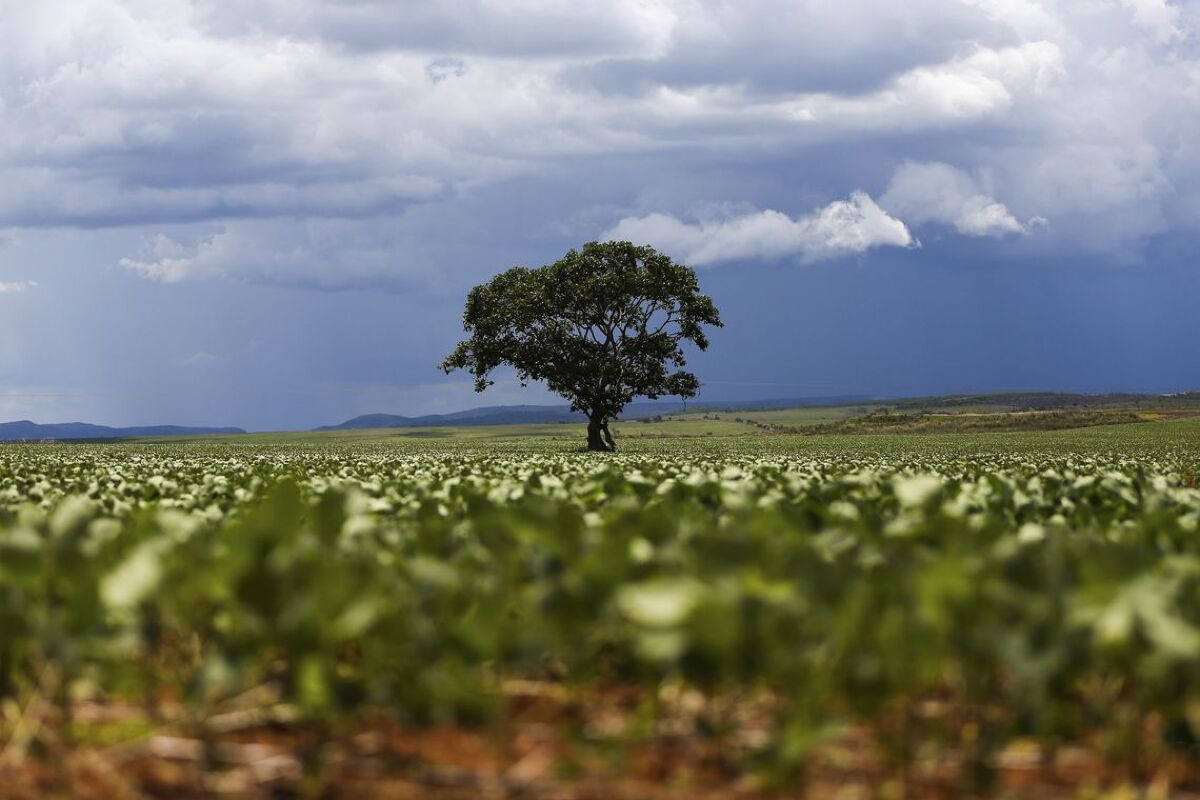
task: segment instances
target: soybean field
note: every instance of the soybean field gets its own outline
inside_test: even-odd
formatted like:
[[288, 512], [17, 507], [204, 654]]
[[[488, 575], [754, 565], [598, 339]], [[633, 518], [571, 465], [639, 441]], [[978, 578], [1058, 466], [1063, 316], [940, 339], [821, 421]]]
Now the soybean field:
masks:
[[1038, 432], [949, 434], [668, 436], [623, 441], [620, 453], [583, 453], [573, 437], [460, 438], [374, 435], [0, 446], [0, 797], [724, 798], [729, 797], [1200, 797], [1200, 421], [1187, 419]]

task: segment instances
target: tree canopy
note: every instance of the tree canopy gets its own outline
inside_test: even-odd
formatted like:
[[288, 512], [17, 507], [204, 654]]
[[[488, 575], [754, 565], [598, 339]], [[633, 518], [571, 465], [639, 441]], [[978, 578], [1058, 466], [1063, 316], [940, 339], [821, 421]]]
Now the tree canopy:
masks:
[[468, 337], [440, 365], [445, 372], [465, 368], [474, 376], [476, 392], [492, 384], [491, 373], [505, 363], [515, 369], [522, 384], [540, 380], [588, 417], [588, 446], [595, 451], [615, 448], [607, 426], [635, 397], [694, 396], [700, 385], [695, 375], [682, 369], [686, 364], [682, 345], [687, 341], [702, 351], [710, 344], [702, 326], [723, 326], [713, 300], [700, 293], [694, 270], [649, 247], [626, 242], [590, 242], [554, 263], [538, 268], [514, 267], [469, 291], [463, 318]]

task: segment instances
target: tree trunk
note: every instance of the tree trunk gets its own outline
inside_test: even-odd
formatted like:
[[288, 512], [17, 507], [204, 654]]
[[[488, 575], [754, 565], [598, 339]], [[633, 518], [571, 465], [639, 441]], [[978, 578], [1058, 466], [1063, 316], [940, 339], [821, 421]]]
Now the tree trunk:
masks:
[[612, 435], [609, 429], [607, 421], [601, 422], [601, 428], [604, 439], [610, 451], [616, 452], [616, 444]]
[[608, 452], [610, 448], [603, 439], [603, 432], [606, 427], [606, 422], [600, 417], [591, 417], [589, 421], [587, 429], [588, 443], [588, 451]]

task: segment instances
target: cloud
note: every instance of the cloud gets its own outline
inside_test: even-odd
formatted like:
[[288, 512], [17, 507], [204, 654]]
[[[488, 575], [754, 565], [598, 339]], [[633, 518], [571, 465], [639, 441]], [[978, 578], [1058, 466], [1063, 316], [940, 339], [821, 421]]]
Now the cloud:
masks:
[[[926, 218], [935, 202], [926, 197], [908, 223], [941, 222], [969, 235], [1015, 232], [1017, 220], [1040, 215], [1055, 222], [1043, 241], [1065, 251], [1140, 247], [1151, 235], [1199, 228], [1200, 149], [1189, 143], [1200, 124], [1200, 60], [1195, 32], [1200, 6], [1163, 0], [847, 0], [835, 4], [786, 0], [466, 0], [460, 3], [397, 3], [380, 0], [265, 0], [251, 5], [200, 0], [42, 0], [6, 8], [0, 53], [0, 228], [131, 228], [144, 237], [166, 234], [184, 249], [156, 254], [154, 244], [122, 263], [155, 281], [202, 276], [337, 287], [391, 283], [413, 271], [406, 254], [421, 249], [424, 273], [467, 269], [436, 253], [444, 223], [390, 237], [387, 226], [420, 208], [451, 215], [492, 190], [543, 180], [545, 230], [604, 208], [680, 208], [641, 195], [686, 195], [703, 169], [734, 184], [723, 197], [714, 190], [691, 206], [745, 196], [759, 208], [776, 208], [787, 198], [843, 197], [855, 187], [882, 187], [895, 163], [947, 161], [977, 182], [953, 212]], [[356, 231], [345, 254], [314, 245], [309, 232], [337, 221]], [[525, 232], [501, 227], [494, 207], [470, 223], [502, 246], [516, 247]], [[502, 203], [536, 205], [542, 198], [511, 194]]]
[[11, 282], [0, 282], [0, 294], [8, 293], [13, 294], [22, 293], [30, 289], [37, 287], [38, 283], [34, 281], [15, 281]]
[[467, 72], [466, 62], [459, 58], [442, 57], [431, 60], [426, 67], [426, 74], [431, 82], [435, 84], [456, 77], [461, 77]]
[[1002, 49], [978, 48], [968, 56], [933, 65], [924, 65], [900, 74], [879, 90], [865, 95], [838, 95], [822, 94], [807, 96], [791, 101], [791, 114], [797, 121], [863, 131], [937, 127], [975, 121], [1005, 112], [1016, 103], [1018, 97], [1038, 94], [1062, 74], [1062, 52], [1053, 42], [1034, 42]]
[[144, 278], [165, 282], [175, 282], [200, 273], [211, 272], [225, 261], [221, 239], [225, 234], [216, 234], [189, 247], [163, 234], [158, 234], [144, 240], [139, 256], [121, 258], [119, 264]]
[[1180, 19], [1180, 9], [1165, 0], [1120, 0], [1121, 4], [1130, 11], [1136, 24], [1152, 34], [1159, 43], [1169, 43], [1182, 38], [1185, 34], [1179, 23]]
[[915, 241], [905, 224], [887, 214], [864, 192], [854, 192], [848, 201], [837, 201], [811, 214], [794, 219], [778, 211], [768, 210], [725, 219], [688, 223], [671, 216], [656, 213], [641, 217], [630, 217], [620, 220], [603, 238], [649, 244], [689, 263], [703, 265], [734, 260], [798, 257], [804, 261], [814, 261], [861, 253], [879, 246], [912, 247]]
[[985, 13], [988, 17], [1009, 27], [1024, 38], [1038, 40], [1048, 36], [1059, 37], [1063, 32], [1061, 25], [1039, 0], [962, 0], [967, 5], [977, 7]]
[[885, 194], [880, 198], [880, 205], [911, 224], [937, 223], [951, 226], [961, 234], [978, 237], [1025, 233], [1026, 228], [1005, 206], [983, 192], [971, 176], [945, 163], [926, 163], [906, 162], [894, 173]]
[[353, 51], [408, 50], [422, 52], [448, 52], [489, 56], [553, 58], [580, 58], [617, 54], [641, 55], [658, 53], [668, 41], [677, 18], [673, 3], [656, 0], [457, 0], [453, 3], [408, 2], [399, 7], [395, 0], [355, 0], [351, 2], [330, 2], [319, 0], [266, 0], [249, 9], [238, 4], [217, 2], [205, 3], [201, 21], [206, 30], [219, 34], [252, 35], [265, 28], [305, 40], [333, 43]]
[[609, 56], [569, 70], [570, 80], [604, 91], [638, 95], [662, 86], [682, 91], [704, 86], [737, 85], [758, 96], [813, 92], [859, 94], [876, 89], [899, 73], [957, 57], [964, 41], [977, 42], [985, 46], [1012, 43], [1011, 36], [990, 26], [986, 16], [964, 4], [939, 0], [841, 0], [835, 3], [788, 0], [759, 0], [737, 3], [699, 2], [671, 3], [676, 18], [660, 54], [637, 58]]
[[425, 263], [411, 253], [402, 256], [403, 247], [396, 237], [393, 225], [347, 220], [310, 220], [301, 224], [288, 220], [241, 220], [222, 225], [218, 231], [176, 238], [160, 232], [144, 238], [137, 254], [119, 259], [119, 265], [146, 279], [166, 283], [227, 278], [241, 281], [310, 288], [339, 289], [369, 286], [398, 288], [419, 283], [430, 277], [421, 270]]
[[[417, 202], [425, 202], [442, 195], [445, 187], [434, 178], [403, 176], [290, 183], [280, 175], [260, 182], [195, 185], [190, 184], [130, 186], [114, 178], [99, 176], [87, 179], [43, 169], [33, 170], [15, 168], [6, 173], [8, 193], [0, 197], [0, 217], [10, 224], [32, 227], [75, 226], [83, 228], [204, 221], [213, 219], [298, 217], [333, 218], [360, 218], [395, 212]], [[200, 156], [178, 154], [181, 164]]]

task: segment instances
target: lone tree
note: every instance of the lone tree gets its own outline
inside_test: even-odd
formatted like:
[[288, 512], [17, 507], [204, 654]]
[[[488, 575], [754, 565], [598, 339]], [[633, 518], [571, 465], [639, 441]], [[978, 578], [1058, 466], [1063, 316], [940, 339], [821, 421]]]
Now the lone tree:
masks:
[[695, 375], [680, 369], [686, 364], [681, 344], [687, 340], [703, 351], [709, 344], [702, 325], [723, 326], [711, 298], [700, 294], [695, 271], [650, 248], [626, 242], [590, 242], [579, 251], [571, 250], [558, 262], [538, 268], [515, 267], [470, 290], [464, 313], [464, 328], [469, 335], [440, 366], [447, 373], [457, 369], [470, 370], [478, 393], [493, 383], [488, 376], [504, 363], [514, 367], [522, 385], [540, 380], [588, 417], [588, 450], [605, 451], [616, 449], [608, 425], [634, 397], [695, 396], [700, 385]]

